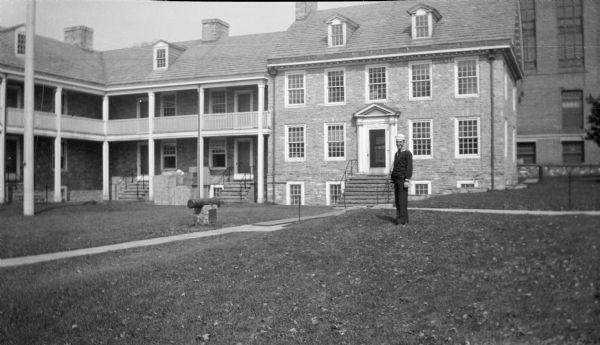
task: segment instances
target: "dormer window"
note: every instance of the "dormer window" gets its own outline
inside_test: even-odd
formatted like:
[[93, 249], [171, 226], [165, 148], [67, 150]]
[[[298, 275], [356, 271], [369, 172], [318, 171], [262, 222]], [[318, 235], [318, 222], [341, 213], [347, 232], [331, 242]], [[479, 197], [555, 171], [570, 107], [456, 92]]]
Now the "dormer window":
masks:
[[424, 14], [420, 15], [416, 15], [415, 18], [415, 33], [414, 37], [417, 38], [421, 38], [430, 37], [430, 31], [429, 20], [430, 16], [427, 14]]
[[153, 60], [154, 62], [153, 67], [155, 70], [159, 70], [168, 68], [168, 46], [165, 42], [160, 42], [155, 45], [154, 48]]
[[330, 17], [324, 22], [328, 24], [328, 47], [340, 47], [345, 46], [348, 41], [349, 36], [358, 28], [358, 24], [355, 23], [347, 18], [337, 14]]
[[26, 49], [26, 36], [25, 32], [21, 31], [16, 31], [15, 40], [15, 51], [16, 55], [25, 55]]
[[419, 4], [407, 12], [411, 15], [411, 34], [413, 39], [417, 39], [430, 38], [433, 34], [434, 24], [440, 20], [441, 16], [439, 12], [434, 8], [425, 5]]

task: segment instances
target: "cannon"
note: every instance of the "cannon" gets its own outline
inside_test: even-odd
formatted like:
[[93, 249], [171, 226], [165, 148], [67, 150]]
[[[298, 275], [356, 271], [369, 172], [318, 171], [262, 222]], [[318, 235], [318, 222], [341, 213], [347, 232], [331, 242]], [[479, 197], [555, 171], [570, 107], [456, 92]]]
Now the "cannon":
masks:
[[217, 220], [217, 208], [223, 204], [223, 201], [217, 198], [202, 198], [200, 199], [192, 199], [188, 200], [187, 205], [189, 209], [194, 208], [195, 225], [215, 225]]

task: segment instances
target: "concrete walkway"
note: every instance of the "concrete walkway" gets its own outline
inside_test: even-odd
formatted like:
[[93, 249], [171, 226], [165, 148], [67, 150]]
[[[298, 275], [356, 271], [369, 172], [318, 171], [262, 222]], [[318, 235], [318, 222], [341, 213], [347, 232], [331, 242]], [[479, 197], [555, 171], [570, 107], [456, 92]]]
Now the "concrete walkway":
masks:
[[[262, 222], [250, 225], [244, 225], [220, 229], [196, 232], [172, 236], [120, 243], [111, 245], [37, 255], [4, 259], [0, 259], [0, 268], [5, 267], [11, 267], [69, 258], [103, 253], [133, 248], [149, 246], [173, 242], [241, 232], [269, 232], [283, 229], [288, 225], [298, 222], [298, 218], [292, 218]], [[433, 208], [409, 208], [409, 210], [416, 210], [444, 212], [484, 213], [495, 214], [530, 215], [552, 216], [569, 215], [579, 215], [600, 216], [600, 211], [544, 211], [512, 210], [474, 209], [455, 209]], [[393, 205], [378, 205], [371, 207], [361, 206], [357, 206], [312, 216], [301, 216], [300, 222], [312, 219], [329, 217], [339, 215], [351, 210], [368, 208], [377, 209], [393, 209]]]

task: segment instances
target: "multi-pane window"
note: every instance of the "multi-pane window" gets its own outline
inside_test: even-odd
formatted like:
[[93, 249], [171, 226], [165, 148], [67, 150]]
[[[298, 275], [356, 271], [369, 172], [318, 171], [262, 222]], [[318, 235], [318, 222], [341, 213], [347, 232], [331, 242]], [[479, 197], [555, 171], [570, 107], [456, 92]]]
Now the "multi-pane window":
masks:
[[288, 203], [291, 205], [301, 205], [303, 197], [302, 196], [303, 192], [302, 190], [303, 188], [302, 183], [294, 183], [290, 182], [289, 184], [288, 182]]
[[477, 59], [467, 59], [463, 60], [456, 60], [456, 86], [457, 96], [461, 96], [478, 95], [478, 63]]
[[429, 15], [425, 14], [423, 15], [416, 15], [415, 18], [415, 30], [416, 38], [430, 37], [429, 36], [428, 16]]
[[177, 165], [177, 148], [176, 143], [163, 143], [162, 148], [162, 169], [176, 169]]
[[580, 164], [584, 162], [584, 148], [583, 141], [574, 141], [570, 142], [562, 142], [562, 152], [563, 164]]
[[287, 79], [287, 105], [301, 105], [305, 103], [305, 77], [304, 73], [299, 73], [295, 74], [290, 74], [286, 75]]
[[535, 7], [535, 0], [521, 0], [521, 14], [522, 24], [523, 46], [523, 59], [525, 70], [535, 70], [536, 68], [537, 53], [536, 46], [536, 30]]
[[334, 205], [341, 199], [342, 195], [342, 186], [341, 182], [327, 182], [326, 185], [327, 190], [326, 193], [327, 201], [327, 205]]
[[327, 103], [343, 103], [345, 100], [344, 70], [333, 70], [331, 71], [327, 71], [326, 75], [327, 95]]
[[211, 168], [226, 168], [226, 141], [223, 139], [211, 139], [209, 142], [209, 156], [210, 154], [209, 162]]
[[344, 39], [343, 24], [339, 23], [341, 24], [332, 24], [331, 27], [331, 46], [343, 46], [344, 44]]
[[458, 188], [463, 189], [472, 189], [477, 187], [477, 183], [474, 181], [458, 181]]
[[430, 194], [429, 191], [429, 185], [424, 183], [418, 183], [414, 184], [414, 195], [426, 195]]
[[166, 49], [164, 48], [160, 48], [156, 50], [156, 68], [165, 68], [167, 67], [166, 54]]
[[562, 91], [562, 129], [579, 129], [583, 128], [583, 92], [580, 90], [572, 90], [568, 91]]
[[343, 159], [345, 156], [345, 133], [343, 124], [327, 124], [326, 127], [326, 158], [336, 158]]
[[524, 164], [536, 164], [536, 142], [522, 142], [517, 144], [517, 159], [519, 160]]
[[387, 86], [386, 67], [368, 67], [368, 101], [387, 100]]
[[431, 64], [427, 62], [425, 63], [416, 63], [410, 65], [410, 78], [411, 83], [410, 90], [410, 98], [414, 99], [427, 98], [431, 98]]
[[413, 121], [410, 130], [411, 130], [412, 146], [411, 150], [415, 158], [422, 157], [432, 157], [432, 129], [431, 127], [432, 123], [429, 119], [425, 121]]
[[304, 124], [299, 126], [286, 126], [286, 142], [287, 158], [291, 160], [305, 160], [305, 128]]
[[558, 25], [558, 51], [559, 67], [565, 68], [574, 67], [583, 67], [584, 63], [583, 23], [582, 14], [582, 0], [556, 0], [556, 5]]
[[211, 93], [211, 107], [212, 113], [225, 113], [226, 111], [226, 92], [224, 91], [215, 91]]
[[479, 155], [479, 119], [457, 119], [457, 134], [456, 141], [457, 157], [471, 157]]
[[17, 33], [16, 46], [16, 53], [20, 55], [24, 55], [26, 50], [26, 35], [23, 33]]
[[176, 115], [176, 98], [175, 94], [165, 94], [161, 96], [162, 102], [162, 116], [172, 116]]

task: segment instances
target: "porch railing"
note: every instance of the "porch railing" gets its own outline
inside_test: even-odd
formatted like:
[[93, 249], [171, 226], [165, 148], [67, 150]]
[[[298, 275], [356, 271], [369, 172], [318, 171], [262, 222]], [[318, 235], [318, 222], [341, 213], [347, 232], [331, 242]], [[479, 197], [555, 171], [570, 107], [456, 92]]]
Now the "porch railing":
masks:
[[[203, 115], [203, 130], [207, 131], [228, 130], [245, 130], [258, 128], [258, 112], [235, 112], [218, 114], [210, 113]], [[175, 133], [197, 131], [198, 125], [198, 114], [163, 117], [154, 117], [154, 133]], [[63, 114], [61, 123], [62, 131], [65, 132], [98, 135], [104, 135], [104, 124], [103, 120]], [[143, 135], [149, 133], [149, 118], [130, 118], [109, 120], [107, 124], [107, 135], [115, 136], [124, 135]], [[41, 130], [56, 131], [56, 118], [55, 113], [35, 111], [35, 130]], [[9, 127], [24, 128], [24, 109], [8, 108], [7, 117], [7, 123]], [[271, 112], [265, 111], [263, 115], [262, 124], [264, 129], [271, 129]]]

